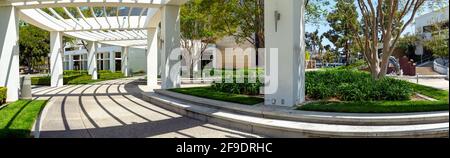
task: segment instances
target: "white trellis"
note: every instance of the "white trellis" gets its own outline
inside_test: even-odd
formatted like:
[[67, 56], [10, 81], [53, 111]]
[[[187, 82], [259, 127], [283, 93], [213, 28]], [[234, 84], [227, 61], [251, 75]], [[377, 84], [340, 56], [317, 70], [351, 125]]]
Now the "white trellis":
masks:
[[[161, 88], [175, 88], [180, 86], [179, 76], [170, 76], [170, 70], [179, 70], [177, 62], [168, 60], [171, 51], [180, 47], [180, 23], [179, 12], [180, 6], [188, 0], [0, 0], [0, 86], [8, 87], [8, 101], [14, 101], [18, 99], [19, 80], [19, 73], [18, 24], [19, 18], [31, 24], [51, 32], [51, 68], [52, 86], [62, 86], [62, 73], [61, 36], [70, 36], [89, 41], [90, 50], [89, 61], [96, 62], [95, 48], [98, 43], [121, 46], [125, 52], [131, 47], [147, 48], [147, 71], [148, 85], [155, 86], [157, 82], [158, 55], [161, 55], [161, 84]], [[305, 69], [304, 60], [304, 0], [264, 0], [265, 19], [265, 47], [278, 49], [276, 50], [269, 49], [265, 56], [266, 83], [265, 92], [265, 104], [272, 105], [291, 106], [305, 101], [304, 73]], [[90, 63], [89, 70], [95, 80], [96, 64]], [[54, 10], [61, 7], [62, 13]], [[128, 74], [127, 66], [122, 70]], [[83, 11], [90, 13], [89, 17]], [[161, 42], [161, 49], [157, 46]]]
[[[18, 46], [17, 42], [18, 38], [18, 23], [19, 19], [50, 32], [51, 36], [50, 52], [51, 74], [51, 87], [63, 86], [63, 71], [62, 36], [69, 36], [88, 41], [89, 50], [88, 55], [89, 74], [92, 74], [92, 79], [96, 79], [97, 75], [96, 58], [96, 50], [99, 44], [104, 44], [120, 46], [126, 51], [131, 47], [144, 48], [148, 50], [147, 55], [147, 59], [151, 66], [157, 63], [158, 55], [164, 55], [177, 46], [176, 40], [179, 38], [179, 6], [185, 3], [188, 0], [0, 0], [0, 37], [5, 37], [0, 39], [1, 58], [0, 67], [0, 86], [6, 86], [8, 89], [8, 101], [14, 101], [18, 99], [19, 79]], [[148, 70], [149, 84], [156, 85], [157, 74], [156, 73], [157, 65], [151, 67], [152, 70]], [[171, 23], [161, 30], [169, 30], [159, 38], [153, 38], [157, 35], [155, 32], [159, 23]], [[163, 41], [173, 41], [173, 43], [167, 42], [162, 50], [157, 49], [157, 42], [152, 42], [160, 39]], [[170, 83], [172, 85], [163, 86], [169, 88], [177, 85], [169, 81], [162, 81], [165, 83]], [[161, 63], [167, 65], [166, 68], [170, 68], [175, 64], [169, 63]], [[162, 76], [167, 75], [164, 79], [170, 80], [167, 73], [163, 73]], [[126, 66], [124, 72], [129, 73]], [[164, 13], [172, 13], [168, 16]], [[169, 37], [172, 40], [164, 40]]]

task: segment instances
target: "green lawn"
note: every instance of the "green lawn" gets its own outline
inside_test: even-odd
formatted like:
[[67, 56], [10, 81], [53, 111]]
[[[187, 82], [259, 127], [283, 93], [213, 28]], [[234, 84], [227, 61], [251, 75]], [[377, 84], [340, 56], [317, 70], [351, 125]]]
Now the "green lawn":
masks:
[[0, 138], [29, 138], [31, 129], [34, 122], [38, 116], [40, 112], [44, 107], [48, 101], [42, 100], [20, 100], [13, 103], [11, 103], [4, 108], [0, 110]]
[[324, 101], [306, 104], [298, 108], [298, 110], [312, 111], [335, 112], [363, 113], [390, 113], [413, 112], [417, 112], [438, 111], [449, 110], [449, 106], [448, 97], [449, 91], [441, 90], [421, 85], [411, 83], [411, 86], [415, 92], [425, 95], [438, 100], [439, 101], [388, 101], [352, 102], [330, 102]]
[[170, 89], [170, 91], [199, 97], [217, 100], [236, 103], [248, 105], [253, 105], [264, 102], [264, 99], [262, 98], [253, 97], [245, 95], [232, 94], [221, 92], [216, 91], [209, 87], [197, 87], [193, 88], [188, 88]]
[[[70, 72], [65, 72], [63, 82], [67, 85], [73, 85], [88, 84], [102, 81], [111, 80], [122, 78], [124, 78], [123, 74], [120, 72], [114, 72], [100, 71], [98, 75], [98, 80], [91, 80], [92, 76], [87, 74], [87, 72], [85, 73], [76, 73], [68, 71]], [[32, 85], [50, 85], [51, 80], [50, 76], [46, 76], [42, 77], [31, 77]]]

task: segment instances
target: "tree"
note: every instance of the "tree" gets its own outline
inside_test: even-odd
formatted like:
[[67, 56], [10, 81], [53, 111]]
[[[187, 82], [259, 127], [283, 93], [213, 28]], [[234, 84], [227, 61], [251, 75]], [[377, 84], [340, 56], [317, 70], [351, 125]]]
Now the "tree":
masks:
[[[387, 69], [389, 62], [389, 57], [391, 56], [400, 37], [408, 25], [412, 23], [417, 13], [427, 4], [434, 8], [436, 3], [442, 2], [442, 0], [379, 0], [375, 1], [371, 0], [357, 0], [360, 12], [362, 16], [362, 20], [360, 28], [363, 32], [354, 31], [357, 43], [361, 49], [365, 59], [371, 71], [372, 78], [376, 79], [380, 79], [386, 76]], [[377, 50], [382, 46], [381, 53]], [[356, 31], [358, 28], [354, 28]]]
[[[208, 2], [211, 7], [210, 8], [209, 14], [213, 16], [210, 22], [212, 23], [216, 23], [215, 26], [222, 27], [223, 31], [227, 33], [227, 35], [234, 37], [237, 43], [247, 42], [253, 45], [257, 52], [259, 48], [265, 48], [264, 25], [264, 0], [209, 0]], [[307, 0], [305, 4], [306, 6], [306, 14], [305, 23], [319, 23], [324, 16], [327, 12], [323, 7], [329, 4], [328, 0]], [[226, 26], [224, 27], [218, 25], [220, 25]], [[255, 53], [258, 55], [258, 52]]]
[[[322, 43], [325, 36], [323, 35], [319, 35], [319, 31], [317, 30], [313, 32], [306, 32], [305, 36], [305, 40], [306, 48], [311, 50], [313, 55], [314, 53], [315, 55], [316, 56], [322, 56], [324, 49], [325, 49]], [[310, 58], [309, 60], [311, 60]], [[312, 55], [311, 56], [312, 58]]]
[[322, 59], [326, 64], [327, 66], [328, 64], [329, 63], [334, 62], [337, 58], [338, 57], [336, 53], [330, 50], [326, 50], [326, 52], [322, 55]]
[[305, 9], [306, 7], [305, 16], [305, 23], [307, 24], [311, 24], [316, 25], [320, 24], [327, 15], [329, 11], [325, 8], [330, 5], [330, 4], [329, 0], [306, 0], [305, 3]]
[[324, 35], [335, 45], [336, 49], [342, 50], [346, 57], [346, 65], [349, 65], [350, 63], [351, 54], [354, 54], [351, 47], [354, 45], [354, 36], [353, 32], [359, 30], [354, 30], [354, 28], [358, 28], [358, 14], [356, 10], [356, 6], [354, 4], [354, 0], [338, 0], [335, 8], [332, 12], [327, 15], [327, 20], [330, 25], [332, 29], [325, 33]]
[[[430, 40], [424, 42], [424, 46], [433, 53], [434, 56], [444, 59], [448, 59], [449, 51], [449, 41], [448, 30], [433, 36]], [[448, 63], [444, 63], [447, 65], [448, 65]]]
[[419, 40], [419, 38], [418, 36], [414, 34], [409, 34], [409, 33], [399, 38], [399, 39], [396, 47], [406, 51], [406, 53], [409, 59], [411, 59], [415, 58], [416, 55], [415, 54], [416, 45]]
[[27, 66], [28, 71], [32, 70], [34, 66], [41, 65], [40, 63], [44, 61], [50, 51], [49, 45], [50, 41], [49, 36], [50, 38], [49, 32], [43, 30], [37, 27], [21, 22], [19, 30], [20, 37], [19, 35], [20, 64]]
[[202, 59], [203, 54], [207, 48], [208, 44], [213, 43], [220, 37], [224, 36], [219, 26], [212, 26], [209, 21], [211, 17], [208, 13], [209, 9], [210, 2], [202, 0], [191, 0], [181, 7], [181, 18], [180, 22], [181, 28], [181, 40], [182, 42], [181, 47], [186, 48], [186, 52], [182, 54], [184, 60], [188, 66], [190, 71], [190, 78], [193, 79], [194, 75], [193, 71], [195, 63]]

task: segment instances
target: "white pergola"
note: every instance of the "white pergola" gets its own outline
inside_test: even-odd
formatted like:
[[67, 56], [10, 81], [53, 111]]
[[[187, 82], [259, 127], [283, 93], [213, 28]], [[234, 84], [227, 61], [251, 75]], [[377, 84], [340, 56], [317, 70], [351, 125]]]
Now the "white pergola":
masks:
[[[169, 71], [179, 66], [178, 61], [169, 58], [169, 54], [175, 49], [180, 47], [180, 22], [179, 12], [180, 6], [189, 0], [0, 0], [0, 85], [8, 88], [7, 101], [14, 101], [19, 99], [19, 66], [18, 25], [19, 19], [50, 32], [50, 59], [51, 87], [63, 86], [63, 51], [62, 36], [69, 36], [88, 41], [88, 67], [93, 79], [97, 78], [96, 50], [100, 44], [116, 45], [124, 48], [123, 55], [127, 56], [129, 47], [147, 48], [147, 65], [148, 85], [153, 86], [157, 85], [158, 54], [162, 57], [161, 85], [162, 89], [176, 88], [180, 86], [179, 77]], [[265, 12], [266, 48], [278, 48], [278, 51], [270, 49], [266, 56], [266, 68], [266, 82], [270, 82], [266, 87], [266, 104], [273, 105], [291, 106], [304, 101], [304, 28], [303, 17], [304, 11], [303, 0], [265, 0]], [[158, 49], [159, 40], [162, 48]], [[157, 31], [162, 32], [158, 38]], [[126, 76], [129, 70], [124, 70]]]
[[[92, 75], [92, 79], [97, 79], [96, 49], [102, 44], [121, 46], [124, 48], [123, 54], [126, 58], [130, 47], [138, 47], [147, 49], [148, 65], [148, 85], [157, 85], [158, 38], [156, 32], [161, 22], [161, 39], [164, 41], [160, 55], [168, 54], [174, 48], [179, 47], [179, 6], [185, 3], [188, 0], [2, 0], [0, 3], [0, 37], [5, 37], [0, 39], [1, 53], [0, 74], [0, 86], [6, 86], [8, 89], [8, 101], [14, 101], [18, 99], [19, 89], [18, 52], [18, 23], [19, 19], [50, 32], [51, 41], [50, 44], [51, 86], [56, 87], [63, 86], [63, 51], [62, 36], [69, 36], [88, 41], [88, 72]], [[175, 81], [170, 80], [169, 75], [163, 71], [162, 74], [164, 87], [171, 88], [179, 86]], [[126, 76], [129, 69], [125, 63], [124, 70]], [[174, 65], [168, 61], [166, 68], [170, 68]], [[54, 10], [58, 9], [63, 11], [63, 13]]]

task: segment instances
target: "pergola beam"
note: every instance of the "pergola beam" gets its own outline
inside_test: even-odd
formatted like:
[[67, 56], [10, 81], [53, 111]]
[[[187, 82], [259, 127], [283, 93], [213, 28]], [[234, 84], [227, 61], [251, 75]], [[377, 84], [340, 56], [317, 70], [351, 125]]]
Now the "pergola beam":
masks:
[[[74, 17], [67, 9], [66, 7], [63, 7], [64, 12], [68, 15], [71, 20], [78, 25], [80, 25], [80, 26], [83, 30], [85, 27], [76, 19]], [[76, 26], [75, 27], [76, 29]]]
[[109, 22], [107, 13], [106, 8], [107, 7], [103, 6], [103, 15], [106, 21], [109, 26], [109, 28], [112, 28], [111, 23]]
[[85, 21], [85, 23], [89, 25], [92, 30], [93, 28], [93, 26], [88, 22], [86, 18], [83, 14], [79, 7], [76, 7], [78, 14], [80, 14], [81, 18]]
[[101, 2], [83, 2], [63, 3], [58, 3], [38, 4], [25, 4], [24, 2], [21, 2], [17, 3], [13, 3], [12, 5], [20, 9], [42, 8], [46, 8], [63, 7], [78, 7], [82, 6], [87, 7], [101, 7], [105, 6], [110, 7], [135, 7], [154, 8], [158, 8], [164, 5], [159, 4], [143, 3], [131, 3], [111, 2], [105, 2], [107, 3]]

